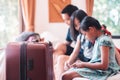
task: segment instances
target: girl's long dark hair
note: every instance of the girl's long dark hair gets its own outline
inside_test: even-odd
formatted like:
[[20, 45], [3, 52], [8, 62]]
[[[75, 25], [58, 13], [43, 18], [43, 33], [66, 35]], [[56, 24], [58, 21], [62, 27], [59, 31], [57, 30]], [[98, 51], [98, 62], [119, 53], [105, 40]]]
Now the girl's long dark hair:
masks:
[[98, 20], [92, 17], [88, 16], [84, 18], [80, 25], [80, 29], [82, 29], [84, 31], [88, 31], [89, 29], [89, 27], [94, 27], [98, 30], [101, 30], [101, 26]]
[[71, 17], [70, 28], [71, 35], [74, 41], [78, 40], [77, 39], [78, 34], [79, 36], [79, 30], [78, 32], [75, 28], [75, 26], [74, 21], [76, 17], [79, 21], [80, 23], [83, 19], [83, 18], [87, 16], [87, 14], [82, 10], [77, 10], [74, 12], [73, 13]]

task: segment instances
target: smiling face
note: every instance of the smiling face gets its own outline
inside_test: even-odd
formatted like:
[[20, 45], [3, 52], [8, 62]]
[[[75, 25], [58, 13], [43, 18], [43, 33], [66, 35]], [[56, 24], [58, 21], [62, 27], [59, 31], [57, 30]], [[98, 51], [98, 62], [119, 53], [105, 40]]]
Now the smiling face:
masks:
[[62, 17], [64, 21], [67, 25], [70, 25], [70, 16], [66, 13], [61, 15], [63, 16]]

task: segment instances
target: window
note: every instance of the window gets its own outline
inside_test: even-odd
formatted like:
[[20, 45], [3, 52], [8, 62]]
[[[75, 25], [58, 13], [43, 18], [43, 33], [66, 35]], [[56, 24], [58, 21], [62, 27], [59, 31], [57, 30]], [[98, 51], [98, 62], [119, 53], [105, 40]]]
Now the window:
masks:
[[120, 0], [94, 0], [94, 1], [93, 16], [100, 21], [101, 24], [105, 24], [106, 25], [108, 30], [113, 34], [111, 35], [120, 36]]
[[18, 0], [0, 0], [0, 48], [5, 47], [5, 46], [9, 41], [13, 40], [14, 36], [15, 36], [19, 33], [18, 20]]

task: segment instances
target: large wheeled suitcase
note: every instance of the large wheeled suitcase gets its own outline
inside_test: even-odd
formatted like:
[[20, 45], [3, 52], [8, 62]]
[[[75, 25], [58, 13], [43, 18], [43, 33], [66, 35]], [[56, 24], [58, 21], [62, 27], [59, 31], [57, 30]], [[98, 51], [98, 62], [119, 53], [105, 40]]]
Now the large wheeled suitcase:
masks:
[[53, 80], [53, 69], [52, 52], [52, 46], [47, 43], [34, 43], [20, 42], [22, 43], [16, 42], [11, 42], [7, 45], [6, 52], [6, 80]]

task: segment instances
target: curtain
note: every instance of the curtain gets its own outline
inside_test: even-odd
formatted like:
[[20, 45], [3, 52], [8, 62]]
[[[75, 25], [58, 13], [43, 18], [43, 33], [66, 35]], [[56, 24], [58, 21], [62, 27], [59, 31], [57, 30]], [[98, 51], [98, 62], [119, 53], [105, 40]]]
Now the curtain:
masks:
[[86, 0], [86, 10], [88, 15], [91, 16], [92, 16], [93, 8], [94, 4], [94, 0]]
[[30, 31], [34, 32], [34, 27], [35, 13], [35, 6], [36, 0], [19, 0], [20, 4], [20, 9], [19, 7], [20, 11], [19, 14], [20, 12], [20, 19], [19, 17], [20, 21], [20, 24], [22, 31]]

